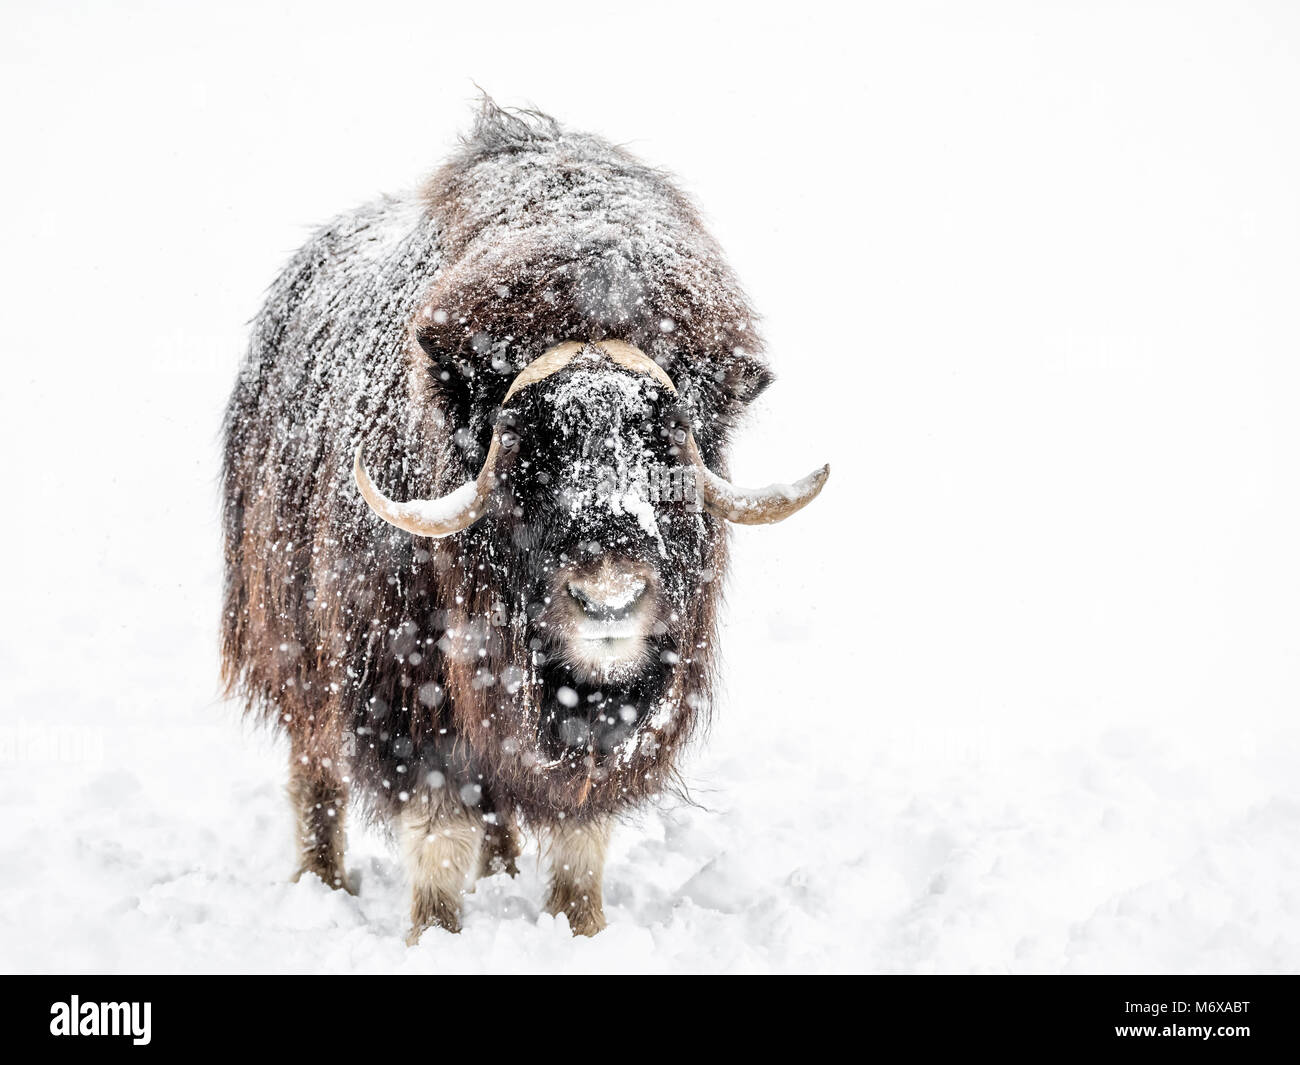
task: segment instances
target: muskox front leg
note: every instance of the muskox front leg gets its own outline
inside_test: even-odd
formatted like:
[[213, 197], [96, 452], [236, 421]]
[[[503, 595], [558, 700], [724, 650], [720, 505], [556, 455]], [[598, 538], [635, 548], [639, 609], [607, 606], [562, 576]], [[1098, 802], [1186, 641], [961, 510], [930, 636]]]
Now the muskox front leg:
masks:
[[292, 880], [297, 881], [306, 873], [314, 874], [332, 888], [350, 890], [344, 866], [347, 790], [333, 761], [314, 759], [296, 749], [290, 758], [289, 795], [296, 817], [297, 868]]
[[427, 928], [435, 926], [459, 933], [462, 899], [482, 861], [484, 838], [484, 823], [478, 811], [439, 798], [446, 793], [439, 790], [431, 795], [409, 802], [398, 818], [398, 834], [412, 889], [411, 926], [406, 943], [413, 946]]
[[606, 818], [580, 823], [561, 821], [550, 829], [551, 888], [546, 910], [553, 915], [565, 914], [574, 935], [593, 936], [605, 927], [602, 894], [603, 868], [612, 825]]

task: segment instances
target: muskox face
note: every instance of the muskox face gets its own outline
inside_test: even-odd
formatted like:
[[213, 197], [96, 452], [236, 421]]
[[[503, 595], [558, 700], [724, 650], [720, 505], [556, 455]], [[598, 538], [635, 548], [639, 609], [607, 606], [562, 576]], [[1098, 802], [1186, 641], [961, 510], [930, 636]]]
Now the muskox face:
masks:
[[492, 562], [506, 579], [496, 582], [513, 600], [500, 605], [514, 627], [522, 626], [535, 665], [543, 667], [546, 687], [561, 699], [614, 697], [645, 707], [657, 679], [692, 648], [685, 645], [706, 584], [714, 579], [722, 520], [753, 524], [781, 521], [816, 497], [830, 471], [825, 466], [797, 483], [754, 490], [739, 489], [705, 468], [675, 386], [664, 370], [638, 349], [620, 341], [562, 343], [530, 363], [506, 389], [478, 478], [442, 498], [397, 503], [383, 495], [368, 477], [358, 448], [354, 471], [360, 491], [373, 510], [390, 523], [417, 535], [440, 537], [458, 534], [483, 518], [492, 544]]
[[495, 513], [510, 525], [509, 541], [528, 577], [530, 635], [585, 684], [624, 683], [651, 672], [680, 651], [678, 634], [690, 594], [711, 579], [709, 529], [696, 486], [696, 470], [685, 458], [687, 421], [674, 392], [660, 381], [592, 353], [578, 355], [568, 366], [516, 396], [503, 415], [508, 443], [519, 451], [497, 489], [507, 503]]

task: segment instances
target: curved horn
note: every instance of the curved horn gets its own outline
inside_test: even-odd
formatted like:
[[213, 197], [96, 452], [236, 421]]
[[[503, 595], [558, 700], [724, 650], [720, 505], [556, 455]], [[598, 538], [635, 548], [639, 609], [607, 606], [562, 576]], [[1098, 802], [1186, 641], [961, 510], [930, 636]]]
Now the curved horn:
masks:
[[[819, 494], [829, 475], [829, 465], [825, 465], [794, 484], [775, 484], [759, 489], [743, 489], [731, 484], [708, 469], [703, 462], [692, 434], [687, 433], [686, 456], [699, 472], [699, 488], [703, 503], [714, 515], [739, 524], [763, 524], [781, 521], [803, 508]], [[646, 374], [666, 386], [673, 394], [677, 393], [674, 383], [663, 368], [637, 348], [623, 341], [603, 340], [595, 344], [613, 361], [631, 371]]]
[[604, 352], [612, 361], [633, 372], [645, 374], [657, 380], [675, 395], [677, 390], [672, 380], [663, 368], [639, 349], [623, 341], [613, 340], [602, 340], [592, 345]]
[[779, 522], [792, 515], [812, 501], [820, 493], [829, 475], [829, 463], [791, 484], [774, 483], [763, 488], [747, 489], [738, 487], [709, 470], [702, 460], [692, 433], [687, 433], [686, 456], [698, 472], [698, 487], [705, 507], [716, 516], [738, 524], [753, 525]]
[[[375, 486], [364, 465], [361, 444], [357, 447], [354, 460], [354, 478], [362, 496], [373, 511], [389, 523], [412, 534], [431, 537], [448, 536], [466, 529], [485, 513], [498, 481], [497, 468], [501, 451], [513, 451], [515, 442], [506, 438], [514, 435], [498, 427], [494, 429], [487, 456], [477, 478], [443, 497], [397, 502], [387, 497]], [[503, 405], [514, 393], [555, 373], [567, 365], [585, 345], [577, 342], [567, 342], [550, 349], [523, 369], [512, 382], [503, 400]]]
[[568, 365], [585, 346], [579, 342], [570, 341], [558, 345], [548, 350], [524, 368], [511, 383], [502, 401], [502, 406], [518, 391], [551, 375]]
[[494, 469], [501, 444], [500, 430], [494, 430], [488, 455], [476, 480], [468, 482], [449, 494], [433, 499], [418, 499], [405, 502], [396, 502], [386, 496], [374, 485], [364, 465], [361, 445], [357, 446], [354, 462], [354, 476], [362, 496], [373, 511], [390, 524], [416, 535], [432, 537], [446, 536], [465, 530], [484, 513], [497, 480]]

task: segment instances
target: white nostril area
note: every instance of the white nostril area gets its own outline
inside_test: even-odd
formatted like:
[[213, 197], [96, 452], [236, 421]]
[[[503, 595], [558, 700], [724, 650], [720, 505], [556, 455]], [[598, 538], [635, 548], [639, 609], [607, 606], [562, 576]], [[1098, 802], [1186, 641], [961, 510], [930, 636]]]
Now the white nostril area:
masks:
[[627, 615], [645, 594], [646, 583], [643, 579], [624, 574], [617, 574], [611, 577], [601, 579], [569, 581], [567, 588], [570, 595], [590, 618], [616, 619]]

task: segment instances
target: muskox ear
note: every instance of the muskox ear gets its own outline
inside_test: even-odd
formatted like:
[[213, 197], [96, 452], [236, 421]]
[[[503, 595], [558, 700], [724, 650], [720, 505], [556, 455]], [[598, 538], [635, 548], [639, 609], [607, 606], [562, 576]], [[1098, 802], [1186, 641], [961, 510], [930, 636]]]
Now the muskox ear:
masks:
[[427, 370], [435, 392], [440, 398], [445, 411], [454, 425], [466, 425], [472, 409], [475, 367], [445, 344], [445, 338], [439, 331], [428, 329], [419, 329], [416, 334], [419, 345], [427, 360]]
[[721, 368], [721, 383], [724, 394], [736, 411], [742, 410], [756, 399], [773, 381], [774, 375], [762, 361], [748, 354], [736, 351]]

